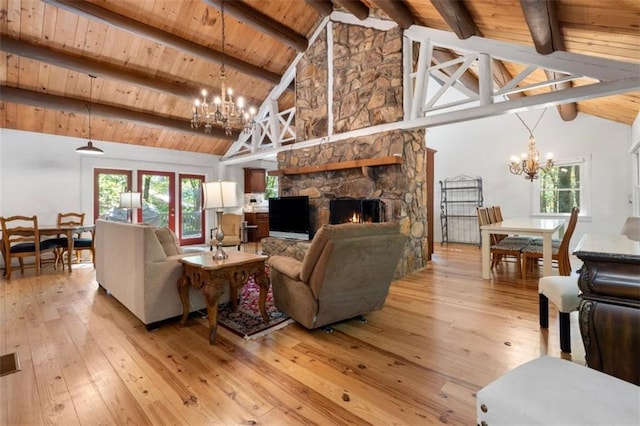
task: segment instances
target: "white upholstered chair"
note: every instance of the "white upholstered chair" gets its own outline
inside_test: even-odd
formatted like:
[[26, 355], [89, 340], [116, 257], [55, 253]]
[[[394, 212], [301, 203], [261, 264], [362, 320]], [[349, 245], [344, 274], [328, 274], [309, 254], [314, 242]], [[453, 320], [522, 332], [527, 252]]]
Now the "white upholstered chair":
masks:
[[541, 328], [548, 328], [549, 320], [549, 311], [548, 302], [549, 300], [559, 309], [559, 320], [560, 342], [561, 351], [571, 353], [570, 320], [570, 313], [578, 310], [580, 302], [579, 295], [578, 278], [575, 274], [569, 276], [548, 276], [540, 278], [538, 283], [539, 301], [539, 320]]

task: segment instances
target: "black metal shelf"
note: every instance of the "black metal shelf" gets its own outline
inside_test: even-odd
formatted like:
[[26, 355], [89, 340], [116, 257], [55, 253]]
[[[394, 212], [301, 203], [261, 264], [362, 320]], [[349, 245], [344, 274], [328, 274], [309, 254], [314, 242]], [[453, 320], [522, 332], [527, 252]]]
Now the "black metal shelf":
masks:
[[454, 178], [447, 179], [440, 181], [441, 193], [441, 215], [442, 243], [454, 242], [467, 243], [480, 243], [480, 235], [477, 220], [477, 207], [483, 206], [482, 181], [482, 177], [473, 178], [465, 175], [461, 175]]

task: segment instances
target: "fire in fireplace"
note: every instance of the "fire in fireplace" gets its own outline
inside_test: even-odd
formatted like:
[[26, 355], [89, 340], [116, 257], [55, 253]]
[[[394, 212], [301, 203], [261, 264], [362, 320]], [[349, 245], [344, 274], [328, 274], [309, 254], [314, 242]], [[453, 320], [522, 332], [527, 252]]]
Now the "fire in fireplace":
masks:
[[379, 199], [338, 198], [330, 200], [330, 224], [350, 223], [386, 222], [385, 203]]

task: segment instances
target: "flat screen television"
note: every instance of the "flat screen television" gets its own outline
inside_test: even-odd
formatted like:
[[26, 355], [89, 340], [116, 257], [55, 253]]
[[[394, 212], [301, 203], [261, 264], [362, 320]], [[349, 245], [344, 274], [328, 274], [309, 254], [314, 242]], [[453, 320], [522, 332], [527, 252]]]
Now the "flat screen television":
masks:
[[269, 235], [274, 237], [290, 239], [310, 240], [310, 227], [309, 200], [308, 196], [290, 196], [284, 197], [271, 198], [268, 200], [269, 206]]

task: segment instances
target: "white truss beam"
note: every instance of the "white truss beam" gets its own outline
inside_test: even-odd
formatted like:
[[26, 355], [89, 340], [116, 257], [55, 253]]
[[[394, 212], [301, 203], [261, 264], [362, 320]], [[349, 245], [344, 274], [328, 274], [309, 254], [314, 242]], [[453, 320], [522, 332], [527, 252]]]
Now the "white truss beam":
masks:
[[[282, 112], [277, 112], [277, 102], [266, 101], [260, 108], [258, 130], [251, 139], [244, 137], [236, 141], [223, 160], [223, 164], [236, 164], [272, 156], [281, 151], [296, 148], [300, 148], [398, 129], [409, 130], [432, 127], [534, 109], [543, 108], [600, 97], [640, 90], [640, 67], [636, 64], [559, 51], [546, 55], [539, 55], [534, 48], [474, 36], [464, 40], [459, 39], [452, 33], [413, 25], [405, 31], [403, 39], [403, 54], [404, 120], [338, 134], [329, 133], [327, 137], [296, 143], [295, 130], [290, 126], [294, 120], [295, 108]], [[524, 65], [524, 70], [501, 88], [495, 87], [491, 70], [494, 59]], [[478, 75], [480, 95], [464, 89], [457, 91], [466, 97], [451, 103], [438, 103], [449, 89], [463, 87], [458, 78], [471, 68]], [[587, 84], [575, 87], [510, 99], [508, 95], [524, 91], [529, 91], [582, 78]], [[432, 54], [435, 47], [450, 49], [462, 55], [459, 59], [432, 66]], [[281, 93], [293, 81], [296, 66], [303, 54], [299, 54], [289, 68], [281, 83], [272, 93]], [[546, 81], [521, 85], [536, 70], [542, 70], [547, 77]], [[442, 86], [432, 96], [428, 91], [428, 78], [435, 78]], [[412, 43], [420, 43], [416, 67], [412, 69], [413, 59]], [[314, 34], [313, 39], [329, 24], [326, 18]], [[452, 75], [445, 74], [441, 69], [457, 67]], [[328, 88], [330, 95], [333, 89], [330, 84]], [[268, 99], [277, 99], [274, 94]], [[354, 24], [363, 25], [363, 21]]]

